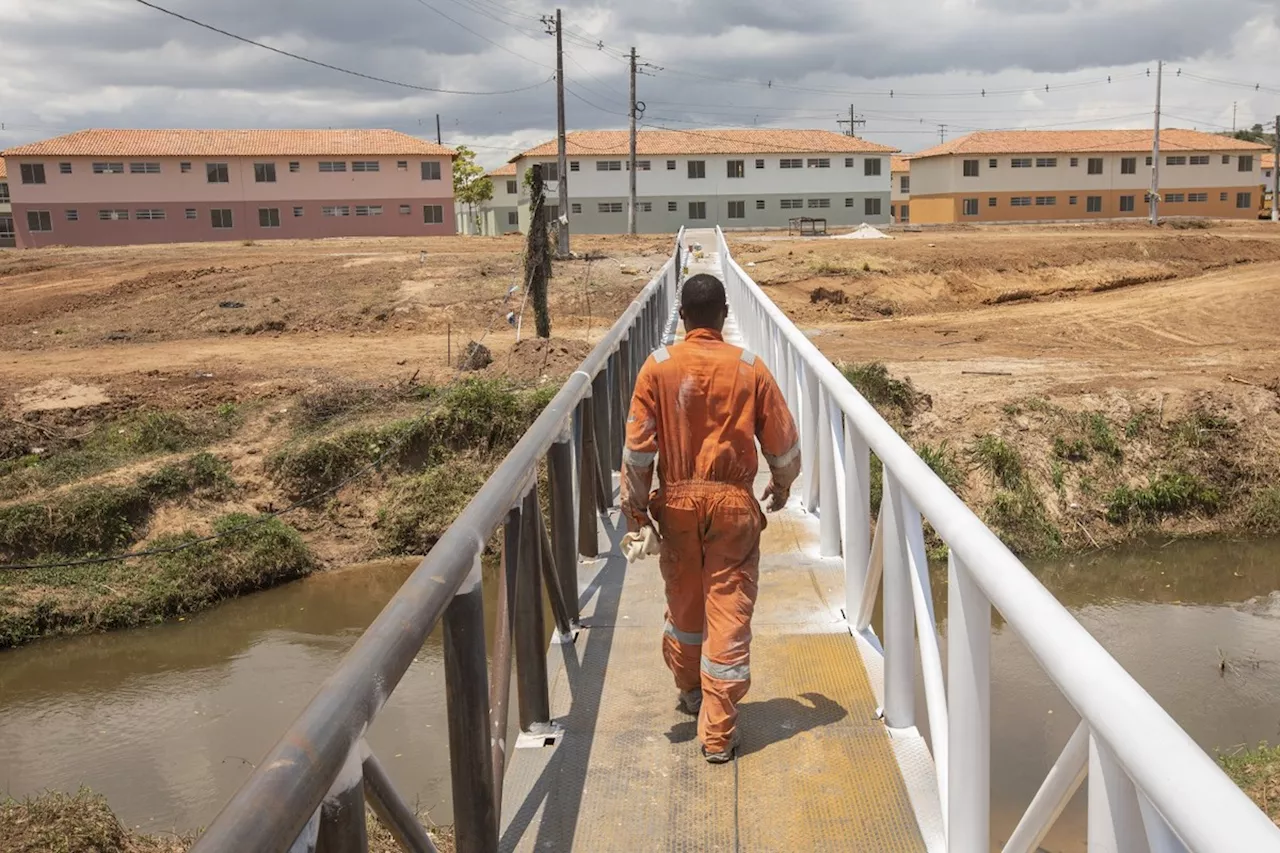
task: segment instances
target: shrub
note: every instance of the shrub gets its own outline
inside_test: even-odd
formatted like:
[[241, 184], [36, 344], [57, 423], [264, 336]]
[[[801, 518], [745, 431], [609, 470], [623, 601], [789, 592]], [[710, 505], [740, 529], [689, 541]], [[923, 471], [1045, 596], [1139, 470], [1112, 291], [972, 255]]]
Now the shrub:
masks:
[[963, 475], [957, 462], [956, 455], [946, 440], [935, 446], [925, 443], [916, 448], [916, 453], [930, 468], [953, 492], [959, 490], [963, 482]]
[[878, 409], [882, 415], [891, 414], [894, 409], [907, 419], [915, 412], [918, 396], [909, 380], [899, 380], [892, 377], [884, 364], [879, 362], [866, 364], [842, 364], [839, 368], [845, 377], [865, 399]]
[[1215, 512], [1223, 500], [1217, 489], [1206, 485], [1195, 475], [1178, 472], [1160, 474], [1146, 486], [1136, 488], [1124, 485], [1113, 490], [1107, 498], [1107, 519], [1116, 524], [1140, 520], [1154, 522], [1163, 517], [1179, 515], [1194, 511]]
[[978, 439], [970, 450], [971, 454], [978, 463], [987, 469], [1004, 488], [1012, 490], [1020, 488], [1023, 481], [1023, 468], [1021, 460], [1017, 452], [999, 436], [988, 434]]

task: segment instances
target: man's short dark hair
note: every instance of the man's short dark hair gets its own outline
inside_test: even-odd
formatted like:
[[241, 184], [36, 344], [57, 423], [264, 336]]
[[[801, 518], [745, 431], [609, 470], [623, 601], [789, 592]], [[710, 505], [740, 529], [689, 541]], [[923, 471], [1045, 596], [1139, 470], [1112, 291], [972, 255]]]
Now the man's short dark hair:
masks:
[[727, 305], [726, 295], [723, 283], [711, 274], [697, 274], [685, 281], [681, 290], [681, 308], [687, 327], [717, 326]]

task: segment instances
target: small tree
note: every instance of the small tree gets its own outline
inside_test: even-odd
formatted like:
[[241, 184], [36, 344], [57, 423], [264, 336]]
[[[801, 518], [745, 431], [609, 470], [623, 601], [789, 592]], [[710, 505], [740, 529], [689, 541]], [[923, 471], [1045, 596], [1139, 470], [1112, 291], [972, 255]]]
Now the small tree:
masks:
[[478, 225], [478, 216], [476, 206], [493, 198], [493, 183], [485, 174], [485, 170], [475, 162], [475, 152], [464, 146], [458, 146], [453, 168], [454, 195], [456, 200], [466, 206], [470, 220]]

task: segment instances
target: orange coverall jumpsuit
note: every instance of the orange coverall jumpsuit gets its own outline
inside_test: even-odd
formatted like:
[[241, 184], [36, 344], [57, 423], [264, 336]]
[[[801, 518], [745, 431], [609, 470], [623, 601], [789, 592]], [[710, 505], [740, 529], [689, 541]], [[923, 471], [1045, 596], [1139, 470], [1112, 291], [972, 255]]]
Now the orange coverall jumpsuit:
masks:
[[[661, 537], [660, 567], [665, 583], [668, 614], [662, 643], [663, 657], [682, 693], [702, 688], [703, 698], [697, 734], [708, 754], [731, 749], [739, 704], [749, 689], [750, 623], [758, 590], [759, 540], [767, 521], [751, 489], [758, 470], [757, 437], [776, 484], [786, 491], [800, 472], [800, 450], [796, 428], [780, 390], [766, 366], [750, 352], [725, 343], [719, 331], [695, 329], [679, 344], [656, 351], [644, 364], [638, 376], [627, 425], [621, 492], [621, 508], [636, 528], [656, 520]], [[660, 487], [649, 495], [656, 455]]]

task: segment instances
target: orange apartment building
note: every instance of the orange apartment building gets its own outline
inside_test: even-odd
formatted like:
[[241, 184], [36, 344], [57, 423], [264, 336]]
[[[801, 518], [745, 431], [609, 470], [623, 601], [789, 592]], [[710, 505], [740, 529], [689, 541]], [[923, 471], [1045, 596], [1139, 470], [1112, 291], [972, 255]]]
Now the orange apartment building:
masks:
[[910, 157], [895, 155], [891, 158], [891, 216], [894, 223], [901, 224], [907, 224], [911, 222], [910, 213], [910, 200], [911, 196], [910, 179]]
[[[1072, 131], [980, 131], [915, 154], [910, 157], [910, 221], [915, 224], [984, 223], [1012, 223], [1042, 221], [1137, 218], [1150, 215], [1148, 197], [1152, 174], [1152, 130], [1080, 130]], [[1191, 130], [1169, 129], [1161, 132], [1159, 215], [1219, 218], [1255, 218], [1261, 202], [1263, 145]]]

